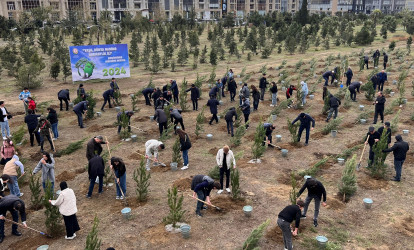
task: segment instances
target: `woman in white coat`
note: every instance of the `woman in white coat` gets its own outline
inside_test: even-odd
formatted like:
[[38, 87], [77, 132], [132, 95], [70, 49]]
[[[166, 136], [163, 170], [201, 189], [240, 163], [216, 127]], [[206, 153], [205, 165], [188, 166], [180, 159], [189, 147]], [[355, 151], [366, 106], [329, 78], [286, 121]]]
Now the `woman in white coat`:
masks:
[[221, 187], [219, 191], [216, 193], [221, 194], [223, 191], [223, 183], [224, 173], [226, 173], [226, 190], [229, 194], [231, 191], [229, 187], [230, 173], [231, 165], [233, 165], [233, 168], [236, 168], [236, 164], [234, 156], [228, 145], [226, 145], [221, 149], [219, 149], [219, 150], [216, 157], [217, 165], [219, 166], [220, 170], [220, 183]]
[[57, 200], [48, 200], [54, 206], [59, 206], [59, 211], [63, 216], [65, 224], [67, 234], [64, 239], [70, 240], [76, 237], [76, 233], [75, 232], [80, 230], [77, 219], [76, 215], [77, 209], [76, 202], [76, 198], [73, 190], [68, 187], [66, 182], [61, 182], [60, 185], [61, 191], [59, 195]]

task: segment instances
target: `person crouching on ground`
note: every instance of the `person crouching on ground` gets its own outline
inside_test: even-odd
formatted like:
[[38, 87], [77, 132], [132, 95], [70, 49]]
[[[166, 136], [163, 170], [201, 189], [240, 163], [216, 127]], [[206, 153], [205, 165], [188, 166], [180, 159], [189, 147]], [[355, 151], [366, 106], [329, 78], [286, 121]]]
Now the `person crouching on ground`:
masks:
[[223, 185], [224, 173], [226, 173], [226, 190], [229, 194], [231, 191], [229, 185], [230, 179], [231, 165], [233, 165], [233, 168], [236, 168], [236, 163], [233, 152], [232, 152], [227, 144], [223, 148], [218, 150], [216, 157], [217, 164], [220, 170], [220, 190], [216, 193], [221, 194], [223, 191]]
[[[210, 193], [212, 189], [216, 189], [220, 188], [220, 184], [216, 181], [214, 181], [211, 177], [204, 175], [195, 175], [192, 181], [191, 188], [194, 192], [193, 194], [193, 198], [197, 198], [200, 200], [204, 201], [209, 205], [211, 205], [210, 197]], [[197, 203], [196, 214], [198, 217], [202, 217], [201, 210], [203, 209], [207, 209], [203, 202], [199, 201]]]
[[153, 163], [154, 161], [153, 166], [157, 166], [159, 165], [158, 160], [158, 152], [159, 150], [163, 150], [165, 148], [164, 144], [160, 141], [153, 139], [149, 140], [145, 143], [146, 152], [145, 157], [147, 159], [146, 166], [146, 170], [149, 171], [150, 169], [150, 163], [152, 155], [154, 155], [154, 158], [152, 159]]
[[[301, 211], [304, 207], [304, 203], [302, 200], [298, 200], [295, 205], [290, 205], [286, 207], [279, 213], [277, 223], [278, 225], [281, 229], [283, 234], [284, 248], [288, 250], [292, 250], [292, 235], [295, 236], [298, 234], [298, 229], [300, 224], [301, 212]], [[294, 219], [295, 221], [295, 228], [293, 231], [290, 226], [290, 225], [293, 221]]]

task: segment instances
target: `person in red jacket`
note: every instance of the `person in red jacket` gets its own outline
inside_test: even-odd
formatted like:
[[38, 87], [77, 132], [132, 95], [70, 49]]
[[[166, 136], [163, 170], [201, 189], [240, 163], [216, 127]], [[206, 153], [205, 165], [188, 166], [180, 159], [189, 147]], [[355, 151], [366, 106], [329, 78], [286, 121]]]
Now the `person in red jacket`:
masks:
[[36, 103], [35, 102], [32, 98], [33, 97], [29, 97], [27, 98], [29, 102], [28, 103], [28, 109], [33, 111], [33, 114], [35, 114], [36, 107]]
[[[293, 94], [293, 90], [298, 90], [293, 86], [295, 85], [290, 85], [287, 90], [286, 93], [287, 100], [291, 99], [290, 98]], [[289, 109], [291, 106], [291, 102], [289, 102], [288, 107]]]

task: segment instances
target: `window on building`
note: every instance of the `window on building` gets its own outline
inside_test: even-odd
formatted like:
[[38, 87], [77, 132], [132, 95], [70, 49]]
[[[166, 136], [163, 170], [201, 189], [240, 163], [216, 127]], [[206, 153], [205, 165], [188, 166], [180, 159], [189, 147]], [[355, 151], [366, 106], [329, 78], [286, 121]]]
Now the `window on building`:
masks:
[[11, 20], [13, 19], [13, 12], [8, 12], [8, 19]]
[[199, 4], [199, 9], [204, 9], [204, 4]]
[[272, 4], [269, 4], [269, 10], [273, 9], [272, 8]]
[[102, 8], [104, 9], [108, 9], [109, 7], [108, 0], [102, 0]]
[[[7, 2], [7, 9], [10, 10], [15, 10], [15, 2]], [[10, 12], [9, 15], [9, 19], [11, 19], [10, 16]]]
[[90, 5], [90, 9], [92, 10], [96, 10], [96, 2], [91, 2]]
[[254, 9], [254, 4], [250, 4], [250, 9]]
[[114, 8], [126, 8], [126, 0], [113, 0]]
[[141, 9], [141, 3], [134, 3], [134, 8], [137, 9]]
[[68, 0], [68, 9], [71, 10], [76, 10], [83, 9], [83, 1], [81, 0]]
[[91, 14], [92, 20], [96, 20], [97, 18], [97, 13], [95, 11], [91, 12]]

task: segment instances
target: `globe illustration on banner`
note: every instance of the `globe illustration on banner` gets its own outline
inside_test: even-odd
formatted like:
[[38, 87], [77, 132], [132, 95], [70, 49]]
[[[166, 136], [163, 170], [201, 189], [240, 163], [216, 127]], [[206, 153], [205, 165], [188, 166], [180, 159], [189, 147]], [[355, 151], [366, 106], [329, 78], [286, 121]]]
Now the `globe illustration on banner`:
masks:
[[[84, 78], [88, 78], [91, 77], [92, 74], [95, 67], [95, 64], [91, 61], [85, 58], [81, 58], [76, 62], [75, 66], [78, 70], [78, 74]], [[83, 75], [82, 73], [83, 70]]]

